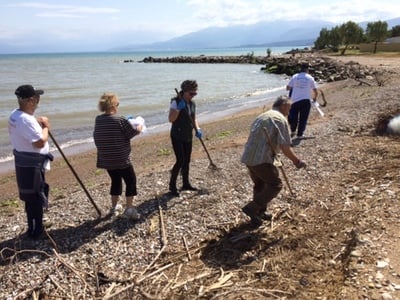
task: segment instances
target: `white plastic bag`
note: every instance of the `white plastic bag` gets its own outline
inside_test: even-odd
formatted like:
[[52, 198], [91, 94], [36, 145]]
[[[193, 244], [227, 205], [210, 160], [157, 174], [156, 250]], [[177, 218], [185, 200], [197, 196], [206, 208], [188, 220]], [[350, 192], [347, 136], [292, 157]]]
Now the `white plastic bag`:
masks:
[[131, 125], [136, 129], [138, 125], [141, 125], [142, 127], [142, 131], [140, 132], [144, 133], [147, 129], [145, 124], [145, 120], [140, 116], [139, 116], [135, 118], [131, 117], [129, 117], [127, 118]]

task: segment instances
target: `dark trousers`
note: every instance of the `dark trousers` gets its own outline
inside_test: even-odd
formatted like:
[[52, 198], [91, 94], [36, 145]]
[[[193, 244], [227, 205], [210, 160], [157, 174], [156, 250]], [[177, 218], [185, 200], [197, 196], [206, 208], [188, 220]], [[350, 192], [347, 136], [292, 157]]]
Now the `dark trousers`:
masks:
[[[31, 237], [38, 237], [42, 233], [44, 229], [43, 224], [43, 217], [44, 207], [47, 208], [48, 204], [47, 200], [49, 195], [49, 185], [45, 181], [45, 172], [41, 170], [41, 175], [43, 179], [42, 183], [43, 187], [41, 190], [36, 193], [36, 198], [35, 196], [24, 199], [25, 205], [25, 212], [26, 212], [28, 228], [27, 235]], [[44, 203], [43, 199], [47, 199]], [[41, 192], [44, 195], [40, 195]]]
[[172, 138], [171, 140], [176, 159], [176, 161], [171, 171], [171, 175], [169, 184], [169, 188], [172, 192], [176, 190], [176, 183], [179, 172], [181, 172], [183, 185], [184, 186], [190, 185], [189, 176], [189, 167], [191, 158], [192, 148], [192, 141], [182, 141]]
[[110, 195], [115, 196], [120, 196], [122, 193], [122, 180], [124, 180], [126, 186], [125, 195], [126, 197], [133, 196], [137, 196], [136, 177], [132, 164], [128, 167], [123, 169], [107, 170], [108, 173], [111, 179]]
[[304, 131], [305, 131], [310, 111], [311, 105], [311, 103], [309, 99], [305, 99], [297, 102], [293, 103], [289, 112], [288, 121], [290, 125], [291, 131], [293, 133], [295, 133], [297, 128], [297, 136], [303, 136]]
[[265, 163], [260, 165], [254, 166], [247, 166], [249, 171], [250, 176], [254, 184], [253, 189], [253, 201], [247, 205], [252, 212], [256, 214], [261, 214], [266, 211], [267, 205], [270, 201], [278, 195], [282, 188], [282, 182], [279, 176], [279, 171], [273, 164]]
[[32, 199], [27, 201], [25, 201], [25, 209], [27, 218], [28, 230], [27, 232], [28, 236], [32, 237], [36, 237], [40, 235], [43, 231], [43, 206], [42, 201], [38, 196], [37, 200]]

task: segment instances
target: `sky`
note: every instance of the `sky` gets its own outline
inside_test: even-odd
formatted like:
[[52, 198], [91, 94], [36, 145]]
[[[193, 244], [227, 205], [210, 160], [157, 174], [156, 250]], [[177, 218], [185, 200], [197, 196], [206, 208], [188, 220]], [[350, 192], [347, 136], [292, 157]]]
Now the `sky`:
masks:
[[166, 40], [209, 27], [223, 27], [241, 24], [251, 24], [263, 21], [290, 20], [305, 20], [309, 19], [320, 20], [341, 24], [350, 20], [356, 22], [386, 20], [400, 17], [400, 0], [354, 0], [350, 1], [292, 0], [279, 1], [275, 0], [79, 0], [58, 0], [36, 1], [0, 0], [0, 53], [19, 52], [37, 52], [63, 49], [67, 52], [72, 51], [101, 51], [127, 45], [144, 44]]

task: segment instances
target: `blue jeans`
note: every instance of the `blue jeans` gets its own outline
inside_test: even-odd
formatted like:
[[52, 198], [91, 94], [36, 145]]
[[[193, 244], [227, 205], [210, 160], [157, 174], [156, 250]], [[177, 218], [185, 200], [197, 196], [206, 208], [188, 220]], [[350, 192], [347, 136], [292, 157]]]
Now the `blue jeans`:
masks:
[[291, 108], [289, 112], [288, 121], [290, 125], [291, 131], [293, 133], [297, 132], [297, 136], [303, 136], [304, 131], [305, 131], [310, 111], [311, 107], [311, 103], [309, 99], [303, 99], [292, 104]]

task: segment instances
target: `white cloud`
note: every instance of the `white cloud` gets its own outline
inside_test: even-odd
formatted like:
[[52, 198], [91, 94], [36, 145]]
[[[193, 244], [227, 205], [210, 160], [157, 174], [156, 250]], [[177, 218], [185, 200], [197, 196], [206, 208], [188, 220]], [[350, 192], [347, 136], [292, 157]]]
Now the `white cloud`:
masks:
[[119, 9], [103, 7], [97, 7], [79, 6], [56, 4], [51, 4], [36, 2], [24, 2], [22, 3], [11, 4], [7, 6], [10, 7], [32, 9], [40, 10], [41, 11], [36, 13], [37, 16], [55, 18], [64, 17], [62, 18], [71, 17], [69, 18], [83, 17], [86, 15], [109, 14], [116, 14], [120, 12]]
[[[327, 3], [318, 2], [314, 5], [308, 7], [303, 10], [306, 16], [314, 17], [316, 19], [338, 23], [350, 21], [358, 22], [369, 21], [386, 20], [392, 18], [399, 17], [400, 5], [398, 1], [382, 1], [360, 0], [354, 0], [352, 1], [331, 1]], [[298, 3], [297, 9], [300, 11], [302, 9]]]
[[342, 1], [332, 0], [328, 2], [324, 1], [306, 0], [299, 1], [299, 0], [274, 1], [268, 0], [190, 0], [186, 3], [192, 8], [194, 23], [200, 24], [205, 27], [214, 26], [225, 26], [239, 24], [253, 24], [262, 21], [293, 20], [300, 20], [315, 19], [339, 23], [346, 22], [350, 20], [356, 22], [381, 20], [385, 20], [398, 17], [400, 10], [400, 2], [388, 0], [379, 1], [371, 0], [364, 0]]
[[194, 12], [193, 17], [194, 19], [205, 27], [204, 25], [208, 26], [223, 26], [239, 24], [249, 24], [257, 22], [253, 19], [258, 13], [258, 5], [254, 5], [248, 1], [240, 0], [233, 1], [229, 0], [222, 0], [218, 1], [212, 0], [190, 0], [187, 4], [193, 9], [190, 9]]
[[335, 0], [324, 1], [318, 0], [287, 0], [283, 1], [269, 0], [155, 0], [148, 1], [126, 0], [93, 0], [89, 1], [75, 0], [38, 0], [30, 2], [26, 0], [0, 0], [0, 9], [2, 17], [0, 21], [0, 41], [17, 41], [38, 33], [44, 38], [55, 43], [69, 41], [80, 41], [84, 43], [103, 41], [105, 43], [110, 40], [117, 41], [117, 37], [123, 43], [149, 43], [168, 39], [210, 27], [217, 26], [221, 27], [244, 24], [248, 25], [263, 21], [296, 20], [319, 20], [328, 21], [339, 24], [350, 20], [356, 22], [386, 20], [399, 17], [400, 7], [400, 0], [355, 0], [351, 1]]
[[40, 13], [36, 14], [37, 17], [50, 18], [75, 18], [80, 19], [78, 18], [83, 18], [86, 16], [75, 14], [64, 13], [54, 12], [43, 12], [45, 13]]

